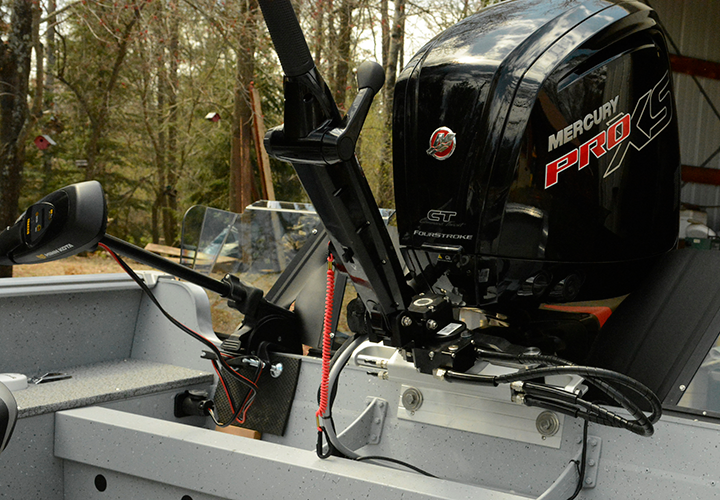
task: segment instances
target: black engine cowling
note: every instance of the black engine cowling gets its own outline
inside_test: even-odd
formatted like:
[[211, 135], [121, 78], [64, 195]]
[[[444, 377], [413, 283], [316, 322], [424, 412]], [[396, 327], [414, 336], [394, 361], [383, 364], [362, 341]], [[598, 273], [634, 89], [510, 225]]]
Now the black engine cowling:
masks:
[[631, 291], [657, 257], [675, 246], [678, 230], [680, 166], [676, 114], [665, 38], [653, 11], [640, 2], [544, 0], [517, 0], [490, 7], [447, 30], [421, 49], [402, 72], [395, 90], [394, 127], [395, 184], [398, 224], [405, 259], [415, 279], [436, 290], [453, 291], [468, 305], [521, 297], [558, 302], [617, 296]]

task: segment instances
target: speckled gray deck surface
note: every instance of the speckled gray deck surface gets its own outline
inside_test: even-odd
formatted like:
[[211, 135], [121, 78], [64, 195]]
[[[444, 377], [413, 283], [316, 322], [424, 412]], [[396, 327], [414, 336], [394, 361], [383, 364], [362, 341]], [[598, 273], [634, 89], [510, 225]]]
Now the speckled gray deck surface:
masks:
[[31, 383], [26, 390], [14, 392], [18, 407], [18, 417], [22, 418], [74, 408], [186, 387], [192, 385], [213, 383], [213, 374], [170, 365], [140, 360], [125, 359], [117, 361], [96, 364], [67, 369], [65, 372], [73, 378], [35, 385]]

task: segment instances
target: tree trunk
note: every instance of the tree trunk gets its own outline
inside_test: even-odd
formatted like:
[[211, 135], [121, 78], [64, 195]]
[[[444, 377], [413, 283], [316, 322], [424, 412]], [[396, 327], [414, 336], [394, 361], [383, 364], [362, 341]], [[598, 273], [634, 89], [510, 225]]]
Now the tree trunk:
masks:
[[257, 0], [251, 0], [245, 4], [244, 21], [239, 33], [237, 65], [231, 145], [230, 184], [230, 210], [237, 213], [241, 213], [247, 205], [251, 204], [253, 200], [253, 188], [254, 178], [250, 156], [250, 147], [252, 139], [252, 111], [250, 103], [248, 88], [254, 76], [254, 53], [257, 32], [256, 28], [257, 10]]
[[[28, 114], [27, 101], [29, 76], [31, 63], [32, 35], [32, 2], [28, 0], [15, 0], [12, 4], [11, 24], [7, 41], [0, 40], [0, 224], [4, 227], [13, 224], [18, 214], [18, 205], [21, 186], [24, 155], [24, 144], [27, 134], [27, 118]], [[12, 267], [0, 266], [0, 277], [12, 276]]]
[[[120, 75], [120, 70], [127, 54], [129, 42], [134, 29], [140, 18], [140, 14], [145, 5], [143, 2], [139, 7], [135, 7], [132, 19], [125, 25], [118, 42], [117, 51], [109, 79], [105, 84], [100, 106], [93, 117], [89, 106], [84, 106], [90, 122], [90, 136], [86, 148], [86, 158], [88, 163], [85, 174], [86, 180], [102, 179], [105, 173], [104, 166], [97, 163], [101, 148], [100, 141], [106, 131], [110, 110], [111, 101], [115, 87]], [[71, 87], [81, 101], [85, 98], [77, 94], [77, 88]]]
[[56, 0], [48, 0], [47, 5], [47, 17], [46, 40], [46, 61], [45, 84], [45, 105], [46, 109], [51, 107], [54, 101], [52, 95], [54, 88], [54, 75], [56, 58], [55, 55], [55, 29], [56, 17], [55, 12], [57, 7]]
[[393, 103], [393, 93], [395, 84], [397, 80], [399, 59], [404, 40], [405, 10], [405, 6], [406, 0], [395, 0], [393, 19], [390, 34], [388, 53], [387, 59], [384, 64], [386, 74], [385, 89], [385, 109], [386, 125], [391, 126]]
[[[56, 0], [49, 0], [47, 3], [47, 23], [45, 43], [45, 67], [43, 87], [43, 111], [52, 111], [54, 107], [54, 78], [53, 74], [55, 70], [55, 46]], [[43, 156], [43, 192], [49, 192], [52, 185], [52, 175], [53, 153], [46, 150]], [[51, 124], [54, 125], [58, 122], [51, 119]], [[51, 132], [57, 131], [52, 127]]]
[[336, 104], [342, 109], [346, 109], [345, 104], [347, 97], [348, 78], [349, 66], [351, 56], [352, 14], [354, 8], [355, 0], [343, 0], [339, 7], [338, 20], [339, 21], [337, 42], [338, 54], [336, 62], [334, 80], [334, 96]]
[[165, 207], [163, 213], [163, 226], [166, 245], [175, 245], [178, 236], [177, 195], [178, 170], [177, 153], [177, 91], [179, 83], [178, 72], [179, 46], [179, 21], [177, 12], [170, 10], [170, 29], [168, 49], [169, 53], [167, 60], [168, 64], [166, 92], [168, 117], [167, 134], [166, 175], [167, 184], [165, 188]]
[[[380, 8], [381, 20], [381, 58], [382, 64], [387, 74], [387, 65], [390, 41], [390, 34], [389, 5], [388, 0], [381, 0]], [[384, 89], [387, 95], [387, 85]]]
[[[155, 189], [156, 198], [153, 207], [153, 242], [159, 244], [161, 220], [163, 228], [162, 234], [165, 235], [165, 226], [164, 215], [167, 204], [167, 193], [166, 158], [167, 144], [164, 119], [165, 121], [166, 102], [168, 81], [164, 47], [162, 45], [157, 48], [158, 59], [157, 92], [157, 134], [155, 152], [155, 162], [157, 177], [157, 185]], [[167, 245], [171, 244], [164, 240]]]
[[314, 35], [315, 39], [315, 51], [314, 60], [316, 65], [320, 68], [324, 47], [324, 22], [323, 24], [326, 9], [330, 11], [332, 10], [332, 0], [316, 0], [315, 21], [315, 31]]
[[[393, 99], [394, 86], [397, 80], [398, 68], [403, 46], [405, 17], [405, 0], [395, 0], [393, 20], [388, 32], [387, 51], [385, 53], [385, 39], [383, 35], [383, 55], [387, 57], [382, 60], [386, 75], [386, 79], [383, 91], [385, 130], [392, 131]], [[393, 200], [393, 182], [391, 169], [392, 151], [392, 134], [388, 133], [385, 142], [383, 159], [378, 168], [378, 184], [375, 194], [380, 207], [391, 208]], [[383, 20], [388, 19], [388, 14], [384, 12]]]

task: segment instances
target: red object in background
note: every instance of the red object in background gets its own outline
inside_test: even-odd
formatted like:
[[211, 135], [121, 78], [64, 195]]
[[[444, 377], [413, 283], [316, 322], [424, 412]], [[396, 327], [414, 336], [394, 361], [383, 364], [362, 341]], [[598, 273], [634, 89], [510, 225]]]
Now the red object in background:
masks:
[[53, 146], [57, 144], [50, 136], [46, 135], [39, 135], [34, 139], [34, 143], [38, 149], [42, 150], [46, 150], [51, 146]]
[[544, 304], [543, 308], [567, 312], [586, 313], [591, 314], [597, 318], [600, 324], [601, 328], [613, 312], [610, 307], [602, 306], [576, 306], [560, 305]]

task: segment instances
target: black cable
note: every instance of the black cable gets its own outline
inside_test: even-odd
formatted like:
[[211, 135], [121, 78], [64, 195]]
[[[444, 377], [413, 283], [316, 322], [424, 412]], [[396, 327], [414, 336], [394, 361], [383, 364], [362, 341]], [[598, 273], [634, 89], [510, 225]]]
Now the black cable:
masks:
[[[602, 373], [604, 378], [611, 381], [615, 381], [624, 380], [623, 385], [628, 387], [646, 399], [652, 408], [653, 414], [650, 420], [654, 423], [660, 418], [662, 412], [661, 403], [655, 394], [648, 388], [638, 381], [620, 373], [596, 368], [582, 367], [578, 367], [592, 370], [596, 373]], [[540, 362], [554, 366], [577, 367], [577, 365], [561, 358], [555, 356], [543, 355], [529, 355], [525, 354], [515, 355], [506, 353], [487, 351], [480, 349], [475, 349], [480, 356], [489, 359], [493, 358], [523, 362]], [[621, 393], [611, 386], [604, 379], [599, 379], [594, 376], [585, 379], [594, 385], [613, 399], [622, 404], [622, 401], [632, 406], [635, 406], [633, 402], [628, 399]]]
[[606, 369], [571, 365], [572, 366], [559, 366], [536, 368], [504, 375], [496, 376], [495, 380], [497, 384], [528, 380], [540, 377], [552, 375], [578, 375], [589, 381], [596, 379], [605, 380], [619, 384], [632, 390], [645, 399], [650, 404], [652, 416], [648, 419], [653, 423], [658, 421], [662, 413], [661, 403], [655, 394], [648, 388], [636, 380], [623, 374]]
[[[321, 459], [325, 459], [330, 457], [337, 450], [330, 441], [326, 428], [322, 427], [318, 432], [318, 436], [317, 440], [316, 449], [317, 456]], [[327, 452], [323, 452], [323, 434], [328, 444], [328, 448]]]
[[[413, 465], [400, 460], [389, 457], [377, 456], [360, 456], [352, 458], [346, 455], [336, 447], [334, 447], [327, 433], [327, 429], [323, 426], [321, 431], [319, 431], [316, 449], [317, 454], [319, 458], [323, 459], [335, 454], [345, 458], [352, 459], [357, 461], [370, 460], [388, 461], [400, 465], [429, 477], [437, 477]], [[345, 358], [340, 369], [341, 370], [346, 366], [351, 356], [346, 357], [342, 355], [354, 344], [354, 339], [349, 339], [337, 350], [330, 363], [331, 374], [338, 360]], [[332, 409], [337, 389], [339, 379], [339, 375], [332, 381], [332, 385], [329, 389], [330, 396], [327, 408], [327, 416], [322, 418], [330, 421], [333, 430], [336, 428], [332, 414]], [[328, 448], [327, 452], [323, 453], [322, 448], [322, 436], [324, 432], [328, 444]]]
[[[644, 436], [651, 436], [654, 431], [652, 424], [658, 421], [662, 412], [659, 400], [655, 395], [644, 386], [638, 386], [639, 382], [620, 374], [606, 370], [587, 367], [564, 366], [558, 367], [539, 368], [515, 374], [514, 377], [501, 376], [497, 378], [508, 382], [525, 380], [542, 376], [550, 375], [571, 374], [580, 375], [589, 382], [594, 382], [597, 387], [597, 380], [607, 376], [604, 372], [611, 374], [612, 380], [634, 391], [651, 404], [651, 414], [649, 418], [642, 412], [638, 406], [623, 395], [610, 387], [609, 392], [618, 394], [614, 399], [624, 407], [632, 416], [635, 420], [629, 421], [606, 410], [600, 412], [606, 417], [610, 417], [610, 421], [602, 418], [596, 423], [612, 422], [612, 426], [623, 427], [634, 433]], [[592, 404], [592, 409], [596, 410], [601, 407]]]
[[141, 278], [125, 263], [123, 259], [103, 243], [97, 244], [108, 251], [115, 260], [132, 279], [139, 285], [142, 290], [168, 320], [185, 333], [199, 341], [205, 345], [216, 355], [219, 362], [227, 371], [229, 374], [239, 382], [252, 390], [257, 390], [257, 385], [238, 373], [224, 360], [221, 352], [214, 343], [187, 327], [167, 312], [159, 302], [153, 293]]
[[358, 461], [366, 461], [368, 460], [385, 461], [389, 462], [406, 467], [425, 476], [433, 478], [437, 478], [437, 476], [431, 474], [417, 467], [399, 460], [387, 457], [379, 456], [374, 456], [364, 456], [358, 457], [353, 460]]
[[[637, 429], [635, 423], [623, 419], [603, 409], [597, 405], [592, 405], [592, 411], [602, 414], [606, 419], [597, 420], [590, 414], [585, 415], [581, 418], [589, 417], [591, 421], [615, 427], [624, 427], [633, 432], [646, 436], [652, 434], [652, 426], [643, 420], [645, 417], [641, 409], [631, 400], [605, 380], [594, 377], [586, 377], [585, 380], [590, 383], [626, 409], [637, 419], [646, 424]], [[524, 362], [549, 364], [555, 366], [578, 366], [557, 356], [541, 355], [513, 354], [475, 349], [481, 357], [490, 359], [494, 358], [519, 362]], [[655, 394], [639, 382], [623, 375], [617, 374], [631, 382], [629, 388], [638, 394], [649, 403], [652, 409], [652, 413], [649, 419], [650, 424], [655, 424], [662, 414], [661, 403]], [[615, 375], [616, 372], [605, 371]], [[583, 406], [587, 403], [580, 400]], [[563, 397], [558, 392], [557, 397]], [[479, 379], [476, 383], [482, 383]]]
[[580, 465], [578, 469], [578, 483], [574, 492], [572, 496], [566, 500], [574, 500], [578, 495], [582, 489], [583, 485], [585, 472], [586, 468], [586, 464], [588, 429], [589, 424], [587, 420], [585, 420], [583, 428], [583, 443], [581, 455], [581, 461]]
[[[194, 331], [179, 321], [163, 308], [154, 294], [146, 284], [124, 260], [112, 250], [102, 243], [97, 244], [108, 251], [122, 269], [138, 284], [141, 289], [155, 305], [162, 314], [174, 325], [182, 331], [207, 346], [215, 355], [219, 363], [224, 367], [226, 372], [236, 380], [248, 388], [250, 392], [246, 395], [245, 402], [239, 406], [231, 420], [224, 424], [219, 422], [210, 408], [209, 412], [211, 417], [216, 424], [221, 427], [227, 427], [233, 423], [241, 412], [247, 411], [257, 395], [257, 385], [253, 382], [236, 372], [225, 360], [219, 349], [209, 340]], [[214, 359], [213, 364], [227, 391], [228, 402], [232, 409], [233, 405], [228, 384], [223, 376], [222, 371], [218, 369]], [[258, 378], [262, 365], [259, 364], [256, 374], [256, 379]]]
[[[528, 394], [523, 396], [523, 403], [529, 406], [538, 406], [604, 425], [622, 428], [643, 436], [651, 436], [654, 431], [653, 424], [658, 421], [662, 413], [661, 403], [655, 394], [648, 388], [639, 382], [625, 375], [605, 369], [577, 366], [560, 358], [540, 355], [517, 355], [477, 349], [481, 358], [509, 360], [519, 362], [544, 363], [554, 365], [549, 367], [535, 368], [499, 376], [493, 376], [470, 374], [447, 371], [444, 376], [446, 380], [497, 386], [502, 383], [520, 382], [551, 375], [578, 375], [599, 389], [629, 412], [635, 420], [628, 420], [598, 405], [582, 400], [581, 398], [544, 384], [523, 383], [522, 393], [528, 387]], [[630, 389], [650, 404], [651, 414], [648, 418], [639, 407], [619, 390], [615, 385]]]
[[[213, 412], [210, 413], [213, 420], [218, 427], [223, 428], [228, 427], [234, 423], [240, 414], [246, 412], [255, 400], [257, 393], [258, 392], [251, 388], [245, 397], [245, 401], [241, 405], [237, 405], [237, 409], [232, 416], [226, 423], [222, 423], [217, 420]], [[223, 384], [224, 388], [227, 392], [228, 403], [231, 409], [235, 406], [233, 403], [231, 395], [231, 390], [228, 386], [227, 382], [224, 377], [215, 360], [211, 360], [214, 367], [219, 377], [223, 379]], [[262, 369], [262, 365], [260, 362], [255, 372], [255, 380], [257, 380]], [[243, 356], [243, 358], [249, 357], [251, 356]], [[257, 359], [259, 362], [259, 358], [253, 357]]]

